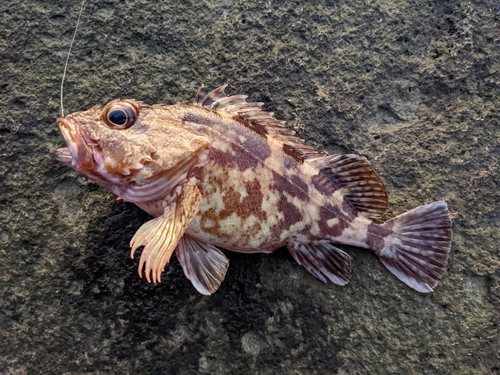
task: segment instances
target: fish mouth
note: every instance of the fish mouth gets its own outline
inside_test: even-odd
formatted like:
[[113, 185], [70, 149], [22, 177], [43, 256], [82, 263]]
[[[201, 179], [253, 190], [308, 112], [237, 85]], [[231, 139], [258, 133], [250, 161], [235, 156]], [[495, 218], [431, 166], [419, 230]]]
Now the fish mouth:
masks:
[[60, 118], [56, 121], [68, 147], [66, 148], [60, 148], [55, 151], [56, 159], [64, 164], [73, 168], [78, 171], [83, 171], [92, 170], [94, 166], [93, 154], [79, 125], [71, 116], [67, 116], [64, 118]]
[[55, 150], [55, 156], [57, 160], [61, 162], [67, 166], [72, 167], [72, 164], [73, 158], [69, 150], [69, 148], [60, 148]]

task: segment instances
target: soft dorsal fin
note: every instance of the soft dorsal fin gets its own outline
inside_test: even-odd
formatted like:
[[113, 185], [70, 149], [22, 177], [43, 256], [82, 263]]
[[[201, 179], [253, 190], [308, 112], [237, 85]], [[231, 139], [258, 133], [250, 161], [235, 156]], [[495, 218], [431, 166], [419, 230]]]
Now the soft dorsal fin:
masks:
[[388, 198], [384, 184], [365, 157], [353, 154], [345, 155], [330, 155], [306, 161], [315, 167], [338, 189], [343, 189], [346, 191], [345, 196], [354, 207], [360, 214], [373, 220], [378, 220], [384, 213], [388, 206]]
[[295, 136], [295, 131], [289, 129], [284, 126], [285, 122], [274, 118], [274, 113], [270, 112], [266, 112], [261, 109], [263, 102], [246, 102], [247, 95], [242, 95], [226, 96], [224, 90], [228, 85], [224, 85], [208, 93], [204, 89], [203, 84], [198, 91], [195, 98], [195, 103], [200, 105], [219, 110], [224, 110], [239, 116], [243, 125], [249, 128], [270, 141], [277, 146], [281, 148], [283, 152], [301, 163], [310, 158], [317, 158], [321, 156], [325, 156], [325, 153], [320, 152], [305, 144], [301, 138]]

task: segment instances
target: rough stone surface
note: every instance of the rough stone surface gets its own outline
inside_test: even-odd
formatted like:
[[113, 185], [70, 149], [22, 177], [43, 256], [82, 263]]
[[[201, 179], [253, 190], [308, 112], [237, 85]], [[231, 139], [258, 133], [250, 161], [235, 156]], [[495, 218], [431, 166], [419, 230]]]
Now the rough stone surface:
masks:
[[421, 295], [398, 282], [371, 253], [343, 246], [353, 256], [353, 277], [346, 287], [324, 284], [313, 278], [282, 249], [271, 255], [246, 256], [227, 252], [231, 265], [225, 282], [213, 297], [200, 296], [185, 278], [176, 260], [167, 269], [161, 285], [149, 285], [136, 275], [137, 262], [128, 258], [130, 237], [148, 216], [131, 204], [115, 201], [114, 196], [57, 162], [50, 152], [64, 144], [54, 121], [60, 115], [59, 94], [63, 67], [80, 6], [77, 1], [4, 0], [0, 5], [0, 91], [0, 374], [56, 373], [67, 374], [499, 374], [500, 240], [500, 7], [498, 1], [324, 0], [305, 1], [177, 0], [160, 2], [143, 0], [88, 0], [68, 68], [64, 101], [67, 114], [118, 98], [136, 98], [152, 104], [191, 101], [200, 83], [212, 88], [230, 82], [228, 93], [248, 94], [253, 101], [262, 101], [310, 144], [332, 152], [357, 153], [368, 157], [387, 184], [391, 202], [387, 218], [433, 200], [446, 199], [454, 218], [454, 239], [447, 273], [433, 295]]

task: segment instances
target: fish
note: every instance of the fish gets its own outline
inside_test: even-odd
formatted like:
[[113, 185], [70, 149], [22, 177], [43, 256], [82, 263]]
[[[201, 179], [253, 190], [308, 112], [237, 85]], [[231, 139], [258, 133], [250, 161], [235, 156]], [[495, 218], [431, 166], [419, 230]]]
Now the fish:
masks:
[[445, 272], [452, 239], [452, 224], [446, 202], [438, 201], [418, 207], [384, 222], [380, 221], [388, 207], [388, 197], [384, 183], [365, 157], [354, 154], [329, 154], [310, 147], [271, 112], [263, 111], [263, 102], [248, 102], [246, 95], [225, 95], [226, 84], [208, 93], [202, 84], [192, 103], [151, 105], [132, 99], [120, 99], [57, 119], [57, 124], [68, 147], [56, 149], [56, 159], [123, 199], [133, 203], [153, 217], [137, 230], [130, 242], [131, 258], [143, 246], [138, 265], [138, 275], [153, 283], [161, 282], [162, 274], [174, 253], [195, 290], [207, 296], [218, 290], [228, 270], [229, 260], [221, 249], [243, 253], [270, 253], [285, 246], [293, 258], [317, 279], [339, 285], [348, 284], [352, 271], [350, 256], [337, 245], [348, 245], [372, 251], [391, 273], [409, 287], [421, 293], [432, 292]]

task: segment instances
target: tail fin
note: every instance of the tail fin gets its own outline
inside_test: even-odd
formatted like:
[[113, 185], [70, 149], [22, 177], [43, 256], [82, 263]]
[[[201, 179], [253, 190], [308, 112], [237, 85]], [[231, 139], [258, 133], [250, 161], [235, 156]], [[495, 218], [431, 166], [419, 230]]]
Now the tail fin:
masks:
[[451, 221], [446, 203], [442, 200], [427, 205], [418, 207], [392, 219], [382, 225], [385, 229], [392, 230], [392, 234], [385, 239], [385, 246], [380, 250], [376, 252], [383, 264], [398, 278], [413, 289], [423, 293], [432, 292], [445, 270], [450, 249], [452, 233]]

